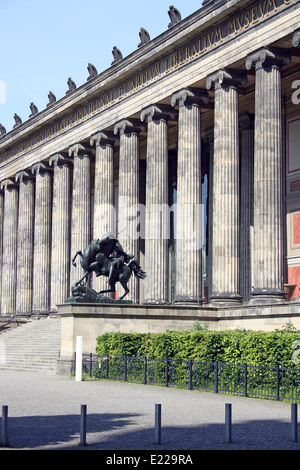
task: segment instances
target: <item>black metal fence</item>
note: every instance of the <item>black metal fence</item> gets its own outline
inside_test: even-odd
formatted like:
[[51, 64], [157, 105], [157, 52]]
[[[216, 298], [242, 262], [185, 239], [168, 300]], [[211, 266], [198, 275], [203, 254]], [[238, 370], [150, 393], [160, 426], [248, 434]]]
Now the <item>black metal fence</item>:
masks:
[[238, 395], [242, 396], [292, 401], [300, 400], [300, 368], [290, 368], [278, 366], [271, 367], [267, 366], [242, 364], [204, 363], [190, 360], [170, 359], [154, 359], [124, 356], [120, 357], [109, 356], [101, 357], [91, 354], [83, 357], [83, 371], [89, 375], [100, 379], [119, 380], [136, 383], [182, 388], [190, 390], [199, 390]]

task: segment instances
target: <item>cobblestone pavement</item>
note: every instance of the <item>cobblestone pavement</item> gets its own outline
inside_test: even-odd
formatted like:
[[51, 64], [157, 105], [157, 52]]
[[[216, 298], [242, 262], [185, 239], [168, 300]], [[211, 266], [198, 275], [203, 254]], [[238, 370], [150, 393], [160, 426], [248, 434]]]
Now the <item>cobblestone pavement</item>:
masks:
[[[129, 450], [150, 450], [157, 453], [164, 451], [197, 450], [300, 450], [300, 442], [291, 442], [291, 404], [286, 403], [217, 394], [119, 382], [101, 381], [88, 381], [76, 382], [73, 378], [32, 373], [0, 370], [0, 406], [8, 405], [8, 433], [10, 449], [53, 450], [112, 450], [116, 451]], [[225, 403], [232, 403], [232, 443], [225, 443]], [[162, 416], [162, 445], [155, 444], [155, 404], [161, 404]], [[81, 405], [87, 405], [86, 446], [80, 446], [80, 413]]]

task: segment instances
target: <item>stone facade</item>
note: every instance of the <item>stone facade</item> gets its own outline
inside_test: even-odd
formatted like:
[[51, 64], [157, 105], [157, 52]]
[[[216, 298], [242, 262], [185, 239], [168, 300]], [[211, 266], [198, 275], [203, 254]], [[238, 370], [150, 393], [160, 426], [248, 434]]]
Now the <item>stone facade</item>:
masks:
[[[109, 231], [117, 235], [125, 251], [134, 255], [148, 275], [144, 282], [131, 277], [128, 298], [135, 304], [169, 307], [173, 304], [220, 308], [231, 306], [243, 310], [256, 303], [285, 303], [287, 285], [294, 286], [294, 297], [298, 296], [300, 269], [300, 158], [299, 154], [300, 108], [299, 98], [300, 60], [299, 38], [300, 0], [251, 1], [239, 0], [206, 2], [190, 17], [171, 22], [165, 33], [154, 39], [145, 41], [128, 57], [119, 56], [105, 72], [92, 74], [84, 85], [70, 89], [61, 99], [51, 101], [44, 110], [34, 113], [25, 123], [19, 122], [10, 132], [0, 131], [0, 228], [1, 316], [49, 314], [69, 297], [71, 286], [84, 274], [80, 265], [72, 266], [71, 259], [77, 250], [82, 250], [94, 239]], [[97, 290], [104, 289], [105, 279], [93, 277], [89, 283]]]

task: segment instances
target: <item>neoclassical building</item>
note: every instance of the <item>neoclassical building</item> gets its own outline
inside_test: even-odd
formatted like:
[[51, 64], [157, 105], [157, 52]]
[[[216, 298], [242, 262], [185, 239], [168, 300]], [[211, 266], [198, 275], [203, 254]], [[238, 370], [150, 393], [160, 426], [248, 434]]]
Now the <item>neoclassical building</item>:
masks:
[[[144, 282], [132, 279], [128, 296], [134, 303], [149, 305], [245, 306], [254, 303], [286, 302], [287, 285], [291, 285], [294, 297], [299, 296], [300, 274], [300, 0], [213, 0], [204, 2], [199, 10], [185, 19], [174, 6], [166, 13], [166, 30], [154, 39], [141, 27], [138, 48], [127, 57], [122, 57], [121, 45], [113, 48], [113, 63], [101, 74], [89, 63], [87, 81], [78, 87], [69, 77], [66, 95], [58, 99], [50, 91], [48, 103], [42, 111], [30, 104], [30, 118], [15, 116], [16, 125], [11, 129], [0, 128], [0, 225], [1, 317], [54, 312], [70, 295], [70, 288], [83, 274], [82, 268], [71, 264], [72, 255], [106, 232], [114, 232], [127, 253], [133, 253], [148, 274]], [[91, 277], [90, 285], [99, 290], [105, 279]]]

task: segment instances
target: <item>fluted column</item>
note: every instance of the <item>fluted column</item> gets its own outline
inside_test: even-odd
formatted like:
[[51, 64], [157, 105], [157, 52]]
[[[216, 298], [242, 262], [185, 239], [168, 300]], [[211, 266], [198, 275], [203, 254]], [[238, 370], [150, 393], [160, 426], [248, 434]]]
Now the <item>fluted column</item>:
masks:
[[141, 120], [148, 123], [147, 144], [146, 181], [146, 212], [145, 235], [145, 269], [147, 276], [145, 279], [145, 294], [144, 303], [150, 303], [161, 304], [168, 303], [168, 250], [169, 228], [168, 185], [168, 116], [162, 112], [162, 110], [156, 106], [150, 106], [141, 112]]
[[[90, 242], [91, 214], [91, 187], [90, 160], [90, 156], [82, 145], [76, 144], [69, 148], [69, 156], [73, 158], [73, 179], [72, 202], [71, 231], [71, 256], [73, 257], [78, 249], [83, 251]], [[81, 278], [84, 273], [79, 262], [76, 267], [71, 264], [70, 283], [71, 286]]]
[[[3, 232], [4, 212], [4, 193], [3, 189], [0, 189], [0, 279], [2, 279], [2, 271], [3, 253]], [[0, 281], [0, 316], [1, 314], [1, 306], [2, 288], [2, 284]]]
[[[116, 213], [114, 205], [114, 176], [113, 159], [114, 137], [107, 133], [99, 132], [91, 136], [90, 143], [91, 146], [95, 145], [95, 172], [94, 195], [93, 233], [93, 239], [101, 239], [102, 235], [108, 232], [112, 233], [116, 236]], [[107, 288], [107, 278], [97, 277], [93, 273], [92, 284], [94, 289], [98, 292]]]
[[36, 175], [35, 206], [34, 233], [34, 248], [33, 271], [33, 300], [32, 311], [35, 313], [45, 313], [49, 311], [50, 307], [50, 272], [51, 250], [51, 233], [52, 191], [52, 170], [42, 163], [33, 164], [32, 173]]
[[17, 253], [17, 280], [16, 303], [16, 314], [30, 314], [32, 310], [32, 294], [33, 272], [33, 246], [34, 224], [34, 180], [31, 174], [25, 171], [22, 171], [16, 174], [16, 182], [19, 182], [19, 205], [18, 228]]
[[179, 105], [178, 133], [177, 191], [176, 256], [176, 280], [175, 301], [181, 303], [202, 303], [202, 217], [201, 194], [201, 111], [200, 107], [201, 99], [208, 103], [208, 95], [206, 91], [201, 93], [193, 90], [183, 89], [173, 95], [171, 102], [172, 106]]
[[65, 159], [59, 154], [55, 154], [50, 159], [49, 164], [54, 167], [53, 193], [52, 214], [52, 238], [51, 261], [51, 291], [50, 304], [51, 310], [57, 310], [57, 305], [65, 302], [70, 294], [69, 286], [70, 274], [70, 162]]
[[245, 82], [245, 76], [240, 76], [231, 72], [220, 70], [207, 78], [207, 88], [210, 89], [214, 84], [215, 94], [214, 125], [213, 189], [212, 262], [212, 285], [211, 302], [232, 303], [241, 301], [239, 282], [239, 161], [238, 118], [238, 97], [237, 86], [240, 81]]
[[244, 301], [249, 301], [251, 297], [251, 254], [252, 236], [251, 229], [252, 209], [253, 187], [253, 156], [254, 140], [253, 117], [247, 114], [245, 114], [239, 118], [240, 136], [240, 147], [241, 151], [240, 160], [241, 197], [240, 206], [240, 292]]
[[[114, 133], [120, 135], [119, 173], [118, 220], [118, 238], [125, 252], [133, 255], [139, 262], [139, 233], [137, 233], [137, 221], [139, 210], [138, 203], [139, 205], [139, 131], [129, 120], [122, 120], [115, 125], [114, 129]], [[139, 284], [138, 279], [132, 275], [128, 285], [130, 291], [127, 298], [135, 303], [139, 303]]]
[[11, 316], [16, 313], [16, 290], [17, 268], [17, 243], [18, 221], [18, 185], [12, 180], [6, 180], [1, 183], [1, 189], [4, 189], [4, 211], [3, 234], [3, 253], [2, 276], [2, 289], [1, 310], [1, 314]]
[[247, 57], [246, 66], [248, 70], [255, 64], [255, 119], [254, 142], [254, 194], [253, 223], [252, 272], [253, 276], [252, 283], [252, 299], [257, 300], [282, 300], [286, 296], [283, 288], [284, 276], [283, 239], [283, 183], [282, 140], [281, 84], [281, 73], [280, 68], [283, 63], [288, 64], [290, 59], [287, 53], [267, 48], [263, 48]]

